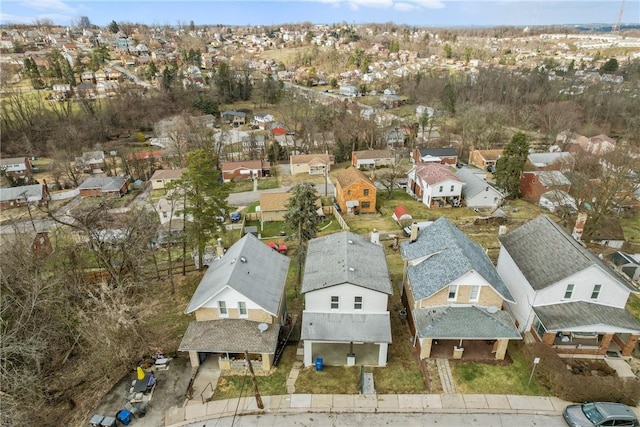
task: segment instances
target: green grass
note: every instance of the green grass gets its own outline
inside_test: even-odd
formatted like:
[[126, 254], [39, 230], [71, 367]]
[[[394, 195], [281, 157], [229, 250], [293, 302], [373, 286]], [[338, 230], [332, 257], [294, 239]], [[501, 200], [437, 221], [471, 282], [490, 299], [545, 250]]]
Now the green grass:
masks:
[[630, 294], [626, 305], [626, 309], [640, 322], [640, 297], [636, 294]]
[[[241, 181], [233, 182], [232, 187], [232, 192], [235, 193], [253, 191], [254, 187], [253, 180], [243, 180]], [[262, 178], [258, 180], [258, 190], [262, 190], [278, 188], [280, 187], [280, 185], [278, 177], [271, 177], [269, 178]]]
[[523, 356], [520, 343], [511, 342], [508, 351], [508, 355], [511, 359], [511, 363], [499, 364], [492, 364], [477, 362], [469, 362], [455, 361], [450, 364], [457, 393], [463, 393], [480, 394], [489, 392], [495, 394], [538, 395], [546, 396], [550, 394], [549, 390], [537, 384], [534, 378], [528, 388], [527, 385], [531, 369], [530, 365]]
[[296, 393], [331, 394], [357, 394], [360, 390], [360, 366], [354, 366], [350, 367], [342, 366], [324, 366], [322, 371], [316, 371], [314, 367], [308, 367], [300, 371], [298, 378], [295, 383]]

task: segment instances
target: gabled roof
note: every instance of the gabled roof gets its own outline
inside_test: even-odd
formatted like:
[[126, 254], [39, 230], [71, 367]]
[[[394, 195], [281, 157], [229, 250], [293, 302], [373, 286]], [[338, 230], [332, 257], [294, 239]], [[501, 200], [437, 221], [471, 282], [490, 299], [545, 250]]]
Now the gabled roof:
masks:
[[305, 340], [341, 342], [360, 342], [391, 343], [392, 341], [389, 313], [321, 313], [304, 311], [301, 332], [301, 339]]
[[429, 148], [420, 147], [418, 150], [421, 157], [429, 156], [436, 157], [457, 157], [457, 153], [455, 149], [447, 147], [443, 147]]
[[207, 321], [192, 321], [189, 325], [179, 346], [179, 351], [191, 351], [221, 353], [243, 353], [247, 351], [251, 353], [263, 353], [274, 354], [277, 347], [280, 324], [271, 325], [262, 333], [258, 328], [256, 322], [243, 319], [218, 319]]
[[292, 194], [287, 192], [283, 193], [260, 193], [260, 212], [287, 210], [287, 205]]
[[590, 331], [601, 332], [605, 330], [598, 331], [597, 326], [611, 326], [624, 329], [630, 332], [636, 333], [640, 332], [640, 322], [627, 311], [623, 308], [614, 307], [583, 301], [570, 302], [534, 307], [534, 311], [546, 329], [550, 331], [578, 328], [588, 326]]
[[325, 153], [321, 153], [319, 154], [290, 155], [290, 159], [291, 163], [300, 164], [308, 163], [311, 164], [329, 164], [330, 160], [329, 155]]
[[41, 200], [43, 193], [43, 184], [35, 184], [26, 186], [10, 187], [0, 188], [0, 201], [11, 201], [21, 199], [30, 201], [34, 201]]
[[501, 157], [503, 153], [503, 149], [493, 149], [489, 150], [474, 150], [474, 152], [477, 152], [483, 159], [488, 160], [496, 160]]
[[424, 257], [431, 256], [406, 268], [415, 299], [419, 300], [429, 297], [444, 288], [457, 279], [470, 272], [475, 271], [502, 296], [504, 300], [514, 302], [513, 298], [481, 246], [471, 240], [444, 217], [440, 217], [435, 222], [419, 231], [417, 240], [412, 243], [405, 241], [400, 244], [401, 253], [404, 260], [411, 261]]
[[184, 313], [191, 313], [202, 307], [208, 302], [214, 299], [219, 292], [228, 287], [245, 296], [272, 315], [277, 315], [284, 293], [284, 289], [289, 262], [289, 258], [274, 251], [252, 234], [248, 234], [230, 247], [222, 258], [213, 262], [202, 278]]
[[572, 165], [575, 163], [575, 159], [571, 153], [567, 152], [546, 152], [544, 153], [532, 153], [528, 155], [528, 160], [533, 166], [538, 167], [544, 167], [555, 163]]
[[383, 247], [373, 243], [363, 236], [349, 232], [340, 232], [310, 240], [308, 246], [301, 292], [304, 293], [341, 284], [351, 284], [390, 295], [393, 293], [387, 265]]
[[462, 182], [452, 171], [449, 166], [436, 163], [422, 163], [415, 166], [415, 171], [416, 175], [426, 182], [431, 186], [432, 186], [445, 181], [449, 181]]
[[493, 313], [484, 308], [473, 306], [439, 306], [441, 307], [425, 308], [415, 310], [416, 325], [417, 333], [421, 338], [444, 339], [521, 339], [521, 335], [516, 328], [510, 315], [505, 310], [499, 310]]
[[370, 186], [375, 187], [374, 185], [364, 173], [358, 169], [352, 166], [338, 174], [336, 178], [342, 189], [344, 189], [348, 187], [357, 181], [362, 180], [368, 183]]
[[500, 242], [534, 290], [540, 290], [545, 288], [586, 269], [594, 266], [598, 267], [616, 283], [632, 292], [637, 292], [608, 267], [605, 263], [574, 239], [563, 229], [546, 215], [542, 215], [499, 238]]
[[393, 158], [393, 154], [388, 150], [364, 150], [360, 151], [356, 151], [352, 153], [359, 159], [382, 159]]
[[183, 173], [188, 169], [184, 168], [181, 168], [179, 169], [164, 169], [156, 170], [150, 179], [150, 180], [173, 179], [177, 179], [181, 177]]
[[560, 186], [571, 185], [571, 181], [561, 172], [556, 170], [552, 170], [550, 171], [526, 171], [522, 173], [527, 174], [532, 174], [536, 175], [540, 183], [545, 186]]
[[487, 173], [481, 170], [464, 167], [457, 171], [455, 175], [462, 180], [465, 184], [462, 189], [462, 193], [465, 198], [471, 198], [482, 192], [486, 191], [487, 187], [492, 189], [499, 194], [500, 192], [487, 182], [484, 178]]
[[227, 172], [236, 170], [241, 169], [257, 169], [270, 168], [270, 162], [266, 161], [258, 160], [248, 161], [226, 162], [222, 163], [221, 168], [222, 171]]
[[116, 191], [120, 190], [126, 181], [124, 178], [115, 176], [113, 177], [91, 177], [86, 179], [82, 184], [78, 186], [78, 189], [92, 189], [99, 188], [102, 192]]
[[26, 157], [14, 157], [12, 158], [0, 158], [0, 166], [12, 165], [17, 164], [23, 164], [29, 161]]

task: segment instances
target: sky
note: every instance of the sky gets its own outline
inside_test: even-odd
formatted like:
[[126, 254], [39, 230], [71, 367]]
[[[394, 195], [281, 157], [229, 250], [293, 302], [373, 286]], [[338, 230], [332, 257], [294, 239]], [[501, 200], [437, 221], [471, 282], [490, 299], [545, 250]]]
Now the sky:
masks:
[[40, 19], [48, 19], [59, 25], [71, 25], [81, 16], [86, 16], [94, 25], [105, 26], [112, 21], [141, 23], [149, 25], [187, 25], [193, 20], [196, 25], [273, 25], [309, 22], [316, 24], [348, 23], [352, 24], [369, 23], [392, 23], [426, 27], [457, 27], [509, 25], [522, 26], [575, 24], [615, 24], [621, 7], [624, 3], [621, 23], [640, 24], [640, 0], [534, 0], [471, 0], [461, 1], [439, 0], [264, 0], [260, 1], [230, 0], [149, 0], [135, 1], [113, 0], [0, 0], [0, 24], [17, 23], [31, 24]]

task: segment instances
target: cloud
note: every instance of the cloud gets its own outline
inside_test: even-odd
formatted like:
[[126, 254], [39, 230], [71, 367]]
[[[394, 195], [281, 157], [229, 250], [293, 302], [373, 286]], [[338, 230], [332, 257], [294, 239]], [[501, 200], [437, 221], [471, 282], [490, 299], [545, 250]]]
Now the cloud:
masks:
[[394, 9], [399, 11], [404, 12], [412, 11], [420, 9], [419, 7], [414, 4], [410, 3], [402, 2], [398, 2], [394, 4]]
[[411, 11], [423, 8], [432, 9], [440, 9], [445, 7], [444, 0], [404, 0], [400, 1], [388, 0], [306, 0], [311, 2], [316, 1], [322, 3], [332, 4], [337, 5], [344, 4], [353, 10], [358, 10], [361, 8], [375, 8], [380, 9], [389, 8], [393, 8], [400, 11]]
[[57, 24], [68, 24], [72, 22], [73, 18], [67, 15], [54, 13], [48, 13], [29, 16], [11, 15], [13, 14], [0, 13], [0, 22], [4, 23], [27, 24], [33, 24], [39, 20], [48, 20]]
[[76, 10], [70, 6], [59, 0], [23, 0], [21, 3], [26, 7], [37, 10], [48, 11], [52, 11], [72, 13]]

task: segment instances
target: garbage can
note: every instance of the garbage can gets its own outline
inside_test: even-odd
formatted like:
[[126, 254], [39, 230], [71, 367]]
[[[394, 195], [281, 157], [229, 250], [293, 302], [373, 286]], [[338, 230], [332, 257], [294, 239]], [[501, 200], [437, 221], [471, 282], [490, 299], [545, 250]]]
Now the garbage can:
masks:
[[315, 368], [318, 372], [322, 371], [323, 367], [323, 358], [319, 357], [318, 356], [315, 360]]
[[116, 418], [123, 424], [125, 425], [125, 426], [130, 424], [132, 420], [132, 417], [131, 412], [126, 409], [122, 409], [116, 414]]

